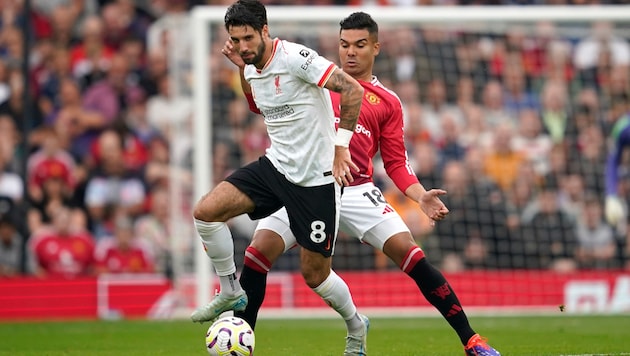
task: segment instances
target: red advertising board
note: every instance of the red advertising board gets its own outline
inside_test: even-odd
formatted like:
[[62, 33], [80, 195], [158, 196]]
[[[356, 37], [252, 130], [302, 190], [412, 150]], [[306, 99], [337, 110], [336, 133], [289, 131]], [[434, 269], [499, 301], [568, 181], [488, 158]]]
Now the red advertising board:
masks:
[[[0, 279], [0, 320], [26, 320], [88, 318], [154, 318], [169, 317], [176, 307], [193, 308], [196, 286], [193, 275], [183, 280], [176, 291], [167, 279], [159, 275], [110, 275], [101, 277], [69, 280], [25, 278]], [[499, 310], [523, 310], [539, 308], [555, 308], [565, 304], [568, 311], [577, 312], [630, 312], [630, 274], [622, 271], [592, 271], [564, 274], [542, 271], [472, 271], [446, 275], [464, 305], [468, 308], [495, 308]], [[383, 272], [345, 272], [340, 274], [350, 287], [356, 304], [362, 308], [386, 308], [390, 310], [429, 306], [411, 279], [399, 271]], [[295, 310], [327, 307], [318, 296], [305, 285], [299, 273], [271, 273], [268, 280], [267, 296], [263, 305], [264, 310]]]

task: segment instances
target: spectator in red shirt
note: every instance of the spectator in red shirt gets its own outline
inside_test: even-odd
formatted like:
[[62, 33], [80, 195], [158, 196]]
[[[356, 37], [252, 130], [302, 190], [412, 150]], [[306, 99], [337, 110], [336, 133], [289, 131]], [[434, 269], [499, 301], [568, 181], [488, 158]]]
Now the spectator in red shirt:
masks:
[[141, 242], [135, 237], [132, 220], [128, 217], [120, 214], [115, 220], [114, 225], [114, 236], [103, 238], [97, 244], [95, 252], [96, 269], [97, 273], [150, 273], [154, 271], [153, 257], [148, 253], [148, 249], [141, 245]]
[[88, 231], [76, 227], [72, 222], [70, 209], [64, 206], [59, 206], [53, 211], [51, 225], [43, 228], [29, 240], [29, 249], [31, 253], [31, 267], [35, 274], [40, 277], [73, 278], [92, 275], [94, 267], [94, 240]]

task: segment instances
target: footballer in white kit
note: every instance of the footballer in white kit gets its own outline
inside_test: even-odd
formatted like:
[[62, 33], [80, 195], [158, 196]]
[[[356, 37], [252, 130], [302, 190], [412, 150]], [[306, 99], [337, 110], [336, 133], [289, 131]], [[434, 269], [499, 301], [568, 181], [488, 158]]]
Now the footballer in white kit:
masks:
[[264, 157], [236, 171], [226, 179], [250, 197], [256, 204], [255, 210], [248, 214], [252, 219], [258, 219], [269, 215], [284, 206], [289, 212], [284, 214], [301, 246], [328, 256], [332, 256], [337, 231], [341, 189], [332, 176], [335, 134], [333, 103], [329, 91], [323, 87], [335, 69], [336, 65], [305, 46], [275, 38], [273, 42], [272, 56], [261, 71], [252, 65], [245, 66], [244, 77], [251, 87], [250, 107], [264, 117], [271, 143]]

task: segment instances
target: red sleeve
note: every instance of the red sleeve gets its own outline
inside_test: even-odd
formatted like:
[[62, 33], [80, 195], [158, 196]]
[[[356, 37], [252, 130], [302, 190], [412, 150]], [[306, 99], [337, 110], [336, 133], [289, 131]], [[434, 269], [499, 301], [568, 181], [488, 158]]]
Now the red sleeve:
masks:
[[253, 96], [251, 93], [246, 93], [245, 96], [249, 105], [249, 110], [257, 114], [262, 114], [260, 110], [257, 107], [254, 101]]
[[404, 193], [409, 186], [418, 182], [417, 176], [409, 164], [404, 141], [403, 116], [402, 106], [398, 100], [392, 101], [391, 113], [387, 121], [383, 122], [381, 129], [380, 150], [386, 172], [400, 191]]

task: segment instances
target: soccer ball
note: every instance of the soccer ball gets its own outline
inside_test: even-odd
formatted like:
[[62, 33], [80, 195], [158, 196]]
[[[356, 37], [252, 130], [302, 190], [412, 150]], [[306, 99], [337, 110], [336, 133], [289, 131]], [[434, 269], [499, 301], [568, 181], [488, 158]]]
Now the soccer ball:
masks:
[[217, 319], [209, 328], [206, 334], [206, 347], [209, 354], [215, 356], [249, 356], [253, 355], [255, 344], [255, 338], [253, 330], [246, 321], [238, 317], [232, 316]]

